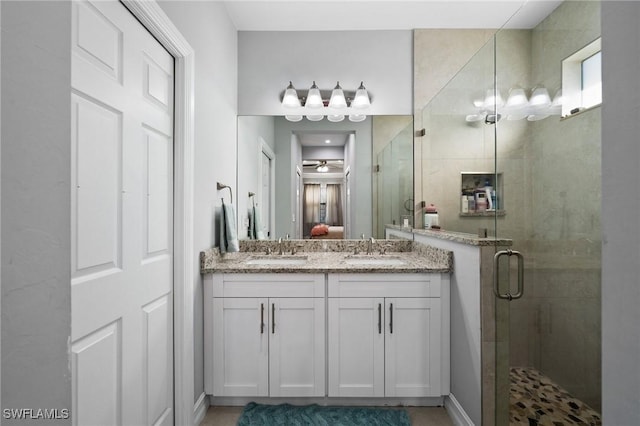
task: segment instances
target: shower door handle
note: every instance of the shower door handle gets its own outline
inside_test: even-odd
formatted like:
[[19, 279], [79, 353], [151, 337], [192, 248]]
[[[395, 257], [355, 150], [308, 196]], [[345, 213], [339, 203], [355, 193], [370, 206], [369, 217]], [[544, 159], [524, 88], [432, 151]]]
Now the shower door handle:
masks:
[[[499, 251], [494, 255], [493, 282], [493, 289], [495, 296], [501, 299], [512, 300], [521, 298], [524, 290], [524, 260], [523, 256], [520, 252], [509, 249], [507, 250]], [[510, 289], [504, 294], [499, 293], [499, 259], [503, 256], [516, 256], [518, 263], [518, 269], [517, 292], [514, 294], [510, 294]]]

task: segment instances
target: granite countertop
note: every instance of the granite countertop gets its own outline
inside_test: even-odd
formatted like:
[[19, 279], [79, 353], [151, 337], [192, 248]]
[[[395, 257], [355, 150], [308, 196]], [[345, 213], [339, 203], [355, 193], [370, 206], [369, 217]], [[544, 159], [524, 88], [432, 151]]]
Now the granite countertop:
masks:
[[411, 233], [464, 244], [476, 246], [511, 246], [513, 242], [511, 239], [491, 237], [482, 237], [473, 234], [446, 230], [439, 230], [421, 229], [417, 228], [409, 229], [396, 225], [386, 224], [386, 228], [392, 229], [404, 232]]
[[[274, 241], [241, 241], [240, 252], [221, 254], [216, 247], [200, 253], [201, 274], [216, 273], [422, 273], [426, 272], [441, 273], [451, 272], [453, 263], [452, 252], [402, 240], [379, 240], [374, 243], [373, 254], [366, 254], [367, 242], [360, 240], [291, 240], [283, 242], [283, 255], [278, 254], [279, 250], [278, 243]], [[265, 254], [268, 248], [272, 254]], [[385, 254], [380, 254], [381, 249]]]

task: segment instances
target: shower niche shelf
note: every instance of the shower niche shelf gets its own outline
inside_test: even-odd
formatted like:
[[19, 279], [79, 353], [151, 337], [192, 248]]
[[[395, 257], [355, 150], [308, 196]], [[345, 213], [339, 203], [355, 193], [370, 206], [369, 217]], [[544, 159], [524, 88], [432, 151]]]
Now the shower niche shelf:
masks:
[[[505, 216], [506, 212], [503, 208], [504, 204], [503, 177], [503, 173], [481, 172], [461, 172], [460, 201], [460, 208], [459, 217], [484, 217]], [[477, 198], [485, 198], [486, 194], [483, 189], [487, 183], [492, 187], [495, 194], [491, 201], [494, 205], [492, 209], [478, 209]], [[467, 196], [467, 209], [464, 208], [464, 196]], [[473, 202], [468, 201], [473, 198]]]

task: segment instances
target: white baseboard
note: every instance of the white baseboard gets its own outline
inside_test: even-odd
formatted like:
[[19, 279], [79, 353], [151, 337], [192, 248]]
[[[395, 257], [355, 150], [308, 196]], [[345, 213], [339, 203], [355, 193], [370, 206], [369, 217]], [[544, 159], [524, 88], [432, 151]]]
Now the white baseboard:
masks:
[[474, 426], [474, 424], [457, 400], [453, 394], [451, 394], [445, 397], [444, 405], [454, 425], [459, 426]]
[[286, 403], [294, 405], [315, 404], [323, 406], [331, 405], [344, 406], [419, 406], [429, 407], [442, 406], [444, 402], [442, 397], [420, 397], [386, 398], [333, 397], [211, 397], [210, 404], [214, 406], [243, 406], [250, 402], [266, 404], [281, 404]]
[[205, 417], [209, 406], [209, 399], [204, 392], [199, 396], [199, 397], [195, 404], [193, 409], [194, 413], [193, 417], [194, 419], [194, 426], [199, 426]]

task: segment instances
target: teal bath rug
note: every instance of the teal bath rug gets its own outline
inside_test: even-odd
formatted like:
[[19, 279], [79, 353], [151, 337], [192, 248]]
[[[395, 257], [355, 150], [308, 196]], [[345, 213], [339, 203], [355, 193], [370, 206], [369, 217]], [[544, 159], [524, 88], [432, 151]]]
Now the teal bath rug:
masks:
[[265, 405], [252, 402], [246, 405], [238, 422], [238, 426], [270, 426], [275, 425], [298, 426], [410, 426], [411, 422], [406, 411], [401, 409], [389, 409], [369, 407], [351, 407], [321, 406], [315, 405], [295, 406], [287, 404], [275, 405]]

